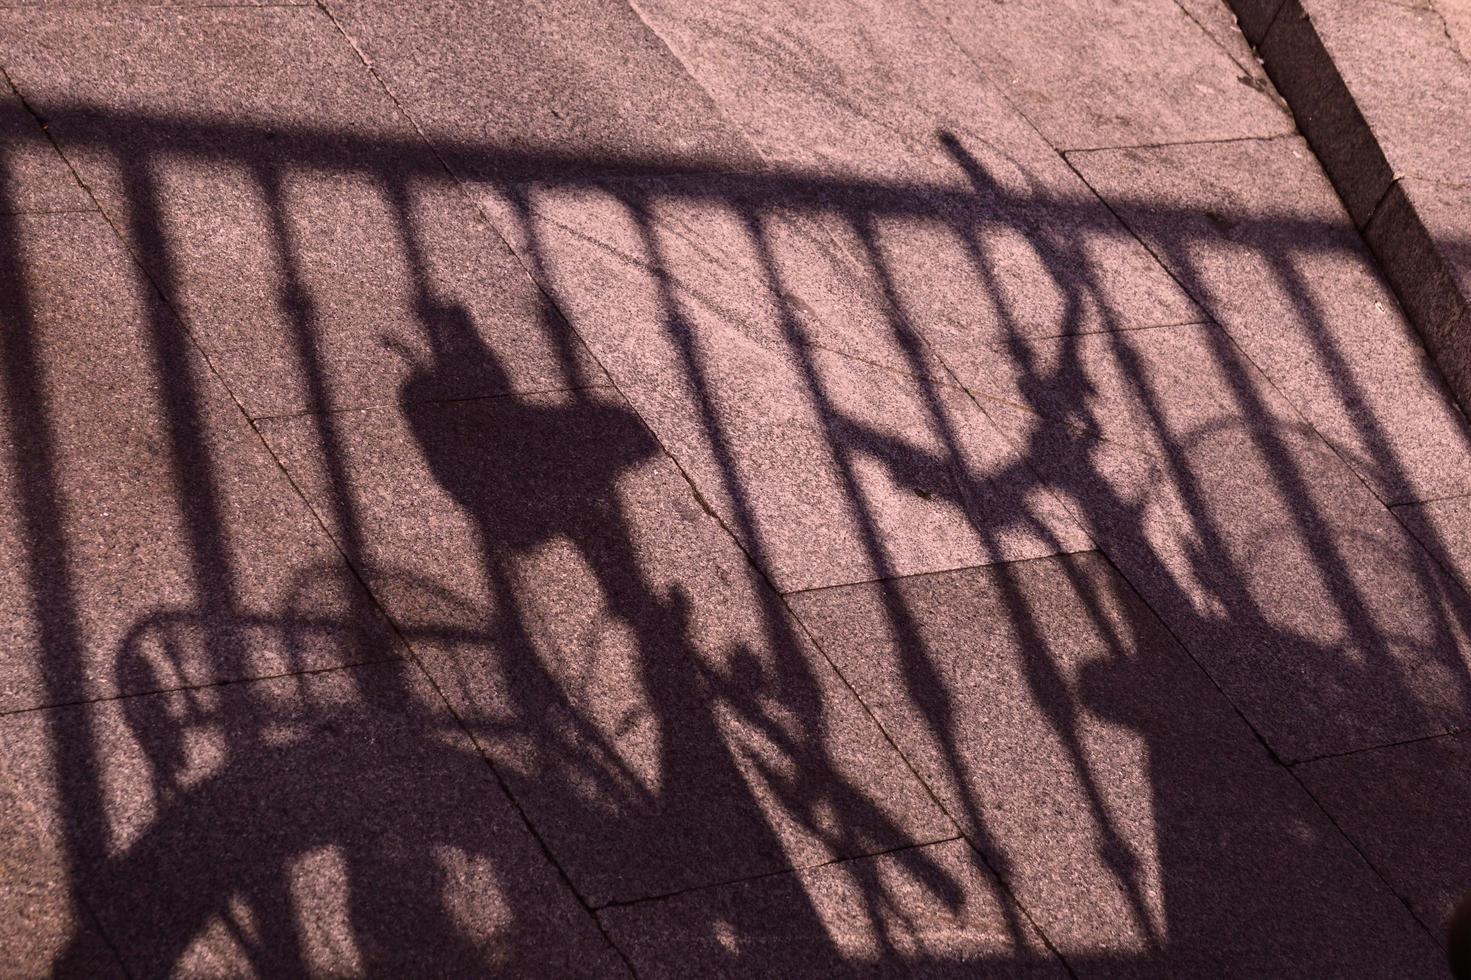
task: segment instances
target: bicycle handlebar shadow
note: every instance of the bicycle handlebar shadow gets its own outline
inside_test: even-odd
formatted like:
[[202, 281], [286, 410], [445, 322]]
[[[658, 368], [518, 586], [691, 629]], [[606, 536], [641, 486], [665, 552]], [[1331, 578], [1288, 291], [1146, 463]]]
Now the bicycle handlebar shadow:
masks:
[[[578, 384], [582, 368], [566, 362], [567, 389], [554, 395], [521, 395], [463, 306], [441, 296], [415, 253], [410, 221], [401, 207], [425, 356], [399, 391], [399, 410], [436, 485], [471, 521], [490, 608], [481, 622], [453, 624], [470, 669], [487, 671], [511, 709], [494, 723], [545, 761], [532, 784], [513, 772], [505, 779], [513, 798], [526, 795], [531, 827], [558, 813], [561, 829], [542, 828], [550, 852], [660, 853], [657, 844], [698, 835], [714, 804], [740, 828], [693, 874], [716, 880], [754, 855], [782, 854], [776, 812], [841, 855], [863, 853], [867, 841], [896, 834], [884, 807], [838, 770], [828, 751], [819, 684], [790, 614], [754, 570], [762, 634], [725, 650], [702, 649], [691, 623], [701, 597], [654, 583], [621, 491], [629, 476], [668, 459], [644, 421], [612, 391]], [[243, 687], [228, 694], [247, 706], [229, 730], [218, 767], [200, 782], [181, 779], [189, 754], [179, 721], [146, 694], [126, 700], [125, 725], [148, 750], [133, 778], [153, 785], [159, 816], [123, 848], [110, 844], [101, 733], [79, 709], [51, 727], [72, 891], [97, 900], [112, 923], [149, 916], [152, 965], [167, 973], [215, 918], [244, 903], [259, 926], [249, 957], [264, 972], [308, 972], [306, 925], [291, 909], [289, 872], [305, 855], [335, 847], [349, 898], [346, 941], [366, 972], [414, 971], [402, 957], [415, 943], [459, 964], [511, 969], [501, 952], [534, 945], [539, 906], [519, 889], [495, 837], [457, 795], [441, 806], [443, 786], [485, 782], [484, 759], [435, 736], [461, 724], [443, 703], [415, 703], [420, 688], [392, 679], [364, 686], [360, 704], [305, 717]], [[117, 155], [132, 176], [133, 242], [165, 319], [178, 272], [150, 169], [172, 154], [274, 175], [296, 169], [372, 176], [400, 203], [407, 185], [451, 182], [451, 171], [534, 178], [543, 189], [669, 172], [721, 177], [680, 191], [738, 204], [754, 236], [766, 207], [834, 212], [870, 230], [874, 217], [1005, 227], [1012, 214], [1073, 215], [1082, 231], [1121, 233], [1090, 207], [1027, 199], [998, 189], [954, 138], [941, 141], [973, 186], [902, 186], [797, 172], [723, 173], [717, 161], [591, 160], [448, 143], [435, 148], [286, 128], [265, 141], [261, 128], [227, 121], [166, 119], [73, 105], [51, 111], [52, 127]], [[1089, 715], [1129, 729], [1148, 745], [1157, 880], [1152, 892], [1139, 873], [1141, 859], [1092, 789], [1091, 831], [1146, 940], [1137, 952], [1097, 961], [1146, 970], [1186, 961], [1194, 948], [1231, 947], [1230, 920], [1215, 921], [1212, 885], [1197, 866], [1196, 813], [1228, 799], [1233, 789], [1180, 758], [1149, 712], [1149, 665], [1137, 637], [1158, 632], [1145, 621], [1110, 635], [1111, 657], [1090, 667], [1078, 691], [1062, 680], [1027, 595], [1009, 592], [1011, 625], [1028, 637], [1027, 678], [1081, 784], [1105, 782], [1079, 746]], [[631, 776], [604, 733], [583, 719], [557, 671], [517, 562], [552, 542], [567, 545], [624, 645], [658, 750], [639, 762], [656, 776], [647, 786]], [[58, 447], [47, 434], [48, 392], [25, 380], [37, 356], [25, 291], [12, 292], [3, 312], [12, 329], [2, 345], [11, 435], [25, 456], [15, 490], [49, 675], [60, 691], [81, 667], [77, 585], [46, 563], [67, 553]], [[1001, 484], [1065, 491], [1085, 524], [1143, 536], [1143, 504], [1114, 495], [1097, 467], [1097, 439], [1049, 419], [1087, 419], [1092, 409], [1079, 347], [1068, 337], [1054, 366], [1041, 368], [1011, 323], [1020, 392], [1037, 421], [1021, 442], [1030, 456], [1065, 460], [1067, 477], [1042, 479], [1025, 460]], [[932, 644], [899, 591], [880, 583], [897, 659], [958, 784], [969, 783], [959, 744], [974, 694], [945, 688]], [[855, 960], [809, 895], [798, 895], [778, 925], [813, 944], [813, 954], [853, 968], [963, 969], [959, 962], [911, 960], [894, 919], [907, 897], [869, 879], [859, 916], [869, 951]], [[449, 847], [487, 865], [508, 908], [494, 951], [456, 922], [438, 853]], [[177, 444], [174, 451], [200, 574], [218, 564], [230, 531], [210, 479], [209, 446]], [[400, 784], [373, 779], [373, 752], [322, 732], [353, 730], [384, 709], [420, 718], [399, 746], [408, 757], [433, 761]], [[825, 406], [818, 378], [811, 385], [839, 467], [867, 457], [900, 469], [913, 454]], [[1067, 246], [1039, 237], [1037, 246], [1067, 303], [1063, 333], [1076, 329], [1097, 285]], [[995, 801], [969, 795], [961, 809], [983, 874], [1020, 872], [986, 824]], [[276, 232], [303, 360], [312, 359], [321, 330], [295, 274], [280, 212], [266, 218]], [[964, 886], [917, 848], [895, 855], [924, 894], [949, 910], [964, 902]], [[1187, 448], [1163, 427], [1156, 435], [1179, 453], [1163, 471], [1184, 497], [1202, 542], [1217, 535], [1209, 502], [1190, 485]], [[721, 948], [731, 934], [759, 941], [774, 925], [756, 912], [727, 911], [697, 923], [702, 949]], [[1306, 539], [1321, 522], [1290, 457], [1267, 441], [1278, 493], [1301, 518]], [[215, 654], [239, 661], [238, 644], [334, 627], [298, 608], [261, 619], [255, 639], [233, 639]], [[366, 579], [394, 572], [368, 562], [351, 505], [329, 517], [347, 559]], [[782, 766], [767, 766], [761, 791], [730, 735], [732, 718], [765, 740]], [[508, 395], [435, 403], [445, 377], [474, 373]], [[118, 671], [137, 678], [138, 643], [179, 611], [162, 610], [139, 621], [119, 649]], [[353, 498], [330, 413], [316, 415], [340, 501]], [[154, 325], [160, 386], [188, 384], [169, 368], [186, 333]], [[1252, 611], [1237, 584], [1247, 571], [1204, 558], [1235, 615]], [[0, 221], [0, 270], [24, 281], [23, 249], [12, 222]], [[1383, 652], [1386, 639], [1345, 595], [1345, 620], [1363, 648]], [[1291, 827], [1268, 820], [1259, 841], [1236, 845], [1291, 857]], [[688, 330], [666, 286], [679, 273], [648, 257], [672, 330]], [[187, 389], [164, 402], [182, 439], [195, 432]], [[1008, 301], [987, 273], [983, 247], [968, 242], [977, 280], [1004, 312]], [[957, 504], [997, 484], [968, 478], [952, 442]], [[877, 569], [884, 568], [877, 529], [862, 499], [852, 500]], [[1003, 887], [999, 900], [1013, 938], [1031, 929], [1013, 895]], [[1438, 641], [1451, 646], [1465, 601], [1448, 595]], [[894, 331], [908, 345], [922, 337], [891, 289]], [[568, 351], [570, 325], [553, 311], [538, 325]], [[442, 626], [395, 622], [410, 647]], [[1279, 228], [1321, 248], [1308, 223], [1283, 218]], [[1073, 582], [1090, 609], [1107, 603], [1092, 581]], [[1170, 624], [1183, 635], [1220, 628], [1203, 617]], [[241, 615], [229, 595], [219, 595], [215, 620]], [[984, 966], [1030, 968], [1036, 963], [1021, 953]], [[772, 300], [798, 320], [771, 269]], [[1021, 505], [1003, 520], [1043, 525]], [[882, 271], [882, 250], [870, 241], [866, 259]], [[1281, 643], [1301, 645], [1309, 638], [1281, 631]], [[692, 873], [670, 860], [668, 876]], [[1251, 413], [1251, 391], [1234, 392]], [[161, 639], [154, 656], [175, 656]], [[1414, 701], [1408, 684], [1392, 694]]]

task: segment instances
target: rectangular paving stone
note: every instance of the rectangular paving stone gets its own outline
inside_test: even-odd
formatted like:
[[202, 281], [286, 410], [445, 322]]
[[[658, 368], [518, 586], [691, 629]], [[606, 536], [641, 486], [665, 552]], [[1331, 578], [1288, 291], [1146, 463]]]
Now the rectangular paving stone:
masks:
[[1179, 0], [1180, 6], [1231, 58], [1247, 77], [1249, 84], [1253, 81], [1275, 100], [1279, 98], [1271, 87], [1265, 71], [1245, 34], [1236, 14], [1228, 0]]
[[1393, 512], [1429, 553], [1465, 585], [1471, 587], [1471, 498], [1459, 497], [1395, 507]]
[[1090, 553], [801, 594], [792, 600], [799, 617], [1076, 975], [1328, 974], [1440, 975], [1435, 946], [1285, 771], [1271, 760], [1228, 703], [1102, 555]]
[[[36, 818], [26, 798], [25, 787], [0, 775], [0, 946], [6, 976], [53, 976], [53, 966], [65, 951], [68, 965], [79, 975], [123, 979], [127, 974], [71, 885], [61, 850], [39, 834]], [[0, 758], [0, 774], [6, 769], [5, 760]]]
[[1471, 121], [1471, 69], [1447, 34], [1445, 22], [1436, 11], [1409, 5], [1351, 0], [1288, 0], [1260, 47], [1278, 89], [1298, 110], [1299, 125], [1341, 193], [1349, 212], [1362, 227], [1395, 178], [1410, 176], [1462, 184], [1471, 183], [1471, 171], [1460, 135]]
[[729, 124], [661, 40], [628, 4], [619, 0], [499, 0], [471, 5], [444, 0], [406, 5], [388, 0], [332, 0], [327, 6], [411, 116], [426, 128], [460, 176], [502, 180], [558, 174], [565, 176], [615, 171], [668, 172], [698, 161], [746, 170], [760, 162], [738, 130]]
[[[595, 182], [576, 187], [534, 183], [524, 184], [524, 211], [486, 198], [512, 249], [528, 258], [562, 308], [586, 313], [597, 309], [593, 293], [601, 276], [646, 293], [666, 280], [691, 302], [709, 310], [756, 345], [779, 351], [797, 344], [842, 353], [877, 366], [946, 383], [949, 372], [908, 323], [900, 322], [881, 285], [864, 276], [843, 243], [835, 240], [821, 220], [826, 207], [822, 185], [799, 186], [765, 174], [724, 174]], [[575, 323], [581, 330], [601, 333], [606, 314]], [[658, 323], [632, 322], [624, 331], [658, 330]]]
[[1168, 0], [1138, 0], [1100, 5], [1081, 0], [1060, 3], [1035, 0], [981, 6], [948, 0], [927, 0], [929, 8], [973, 59], [986, 70], [1055, 148], [1073, 149], [1274, 136], [1293, 131], [1292, 119], [1175, 3]]
[[[403, 634], [471, 730], [584, 898], [595, 907], [947, 838], [955, 833], [855, 700], [797, 629], [779, 600], [700, 503], [628, 406], [606, 389], [558, 395], [517, 396], [343, 414], [340, 468], [359, 520], [361, 570]], [[308, 418], [263, 423], [268, 441], [327, 521], [337, 502]]]
[[1066, 972], [964, 841], [953, 841], [700, 890], [667, 899], [601, 910], [600, 919], [641, 977], [724, 976], [813, 976], [836, 977], [994, 975], [1066, 977]]
[[969, 147], [953, 144], [956, 173], [937, 183], [909, 187], [848, 190], [840, 185], [824, 196], [836, 202], [809, 217], [850, 257], [851, 277], [890, 303], [889, 319], [922, 338], [944, 360], [952, 350], [1003, 344], [1013, 337], [1054, 336], [1196, 321], [1202, 314], [1146, 251], [1070, 172], [1055, 197], [1045, 190], [1008, 194], [993, 182], [994, 171]]
[[1443, 732], [1471, 715], [1467, 654], [1471, 600], [1214, 325], [1120, 332], [1038, 342], [1005, 363], [980, 353], [961, 375], [986, 395], [985, 410], [1011, 437], [1049, 487], [1135, 586], [1281, 758], [1299, 760]]
[[1455, 50], [1465, 59], [1471, 55], [1471, 4], [1463, 0], [1437, 0], [1433, 3], [1425, 1], [1440, 14], [1445, 24], [1445, 30]]
[[1387, 503], [1464, 494], [1471, 490], [1471, 431], [1413, 327], [1405, 317], [1307, 146], [1299, 140], [1253, 141], [1074, 154], [1069, 159], [1307, 420]]
[[398, 648], [347, 567], [180, 326], [169, 317], [101, 214], [15, 216], [0, 223], [0, 372], [0, 556], [0, 617], [8, 635], [0, 659], [0, 707], [3, 711], [396, 656]]
[[[381, 665], [15, 715], [0, 720], [0, 784], [30, 807], [35, 820], [23, 835], [35, 852], [51, 855], [59, 880], [86, 898], [133, 975], [395, 974], [420, 972], [428, 962], [451, 973], [626, 976], [625, 969], [497, 786], [491, 771], [417, 667]], [[80, 976], [86, 936], [67, 942], [41, 971]], [[16, 903], [15, 882], [8, 877], [0, 883], [4, 904]]]
[[1290, 104], [1299, 107], [1300, 129], [1333, 182], [1354, 222], [1362, 227], [1393, 178], [1394, 171], [1372, 134], [1312, 20], [1295, 0], [1282, 0], [1263, 37], [1253, 39], [1264, 62], [1271, 64], [1270, 75], [1276, 88]]
[[1450, 913], [1467, 893], [1471, 875], [1471, 840], [1464, 817], [1471, 807], [1471, 749], [1467, 734], [1456, 734], [1316, 761], [1295, 768], [1300, 779], [1375, 868], [1418, 917], [1432, 936], [1443, 941]]
[[821, 0], [814, 3], [768, 0], [752, 3], [695, 3], [688, 0], [637, 0], [636, 8], [725, 114], [739, 126], [766, 159], [782, 167], [894, 181], [918, 178], [949, 162], [939, 134], [986, 137], [1020, 155], [1024, 166], [1047, 147], [990, 83], [967, 63], [964, 54], [918, 4], [909, 1]]
[[1410, 176], [1459, 184], [1471, 183], [1471, 167], [1457, 132], [1471, 122], [1471, 66], [1457, 46], [1456, 19], [1442, 15], [1439, 4], [1359, 4], [1336, 0], [1310, 0], [1304, 5], [1374, 137], [1397, 176]]
[[[782, 591], [965, 566], [1085, 547], [1087, 543], [1045, 493], [1037, 494], [1027, 463], [957, 388], [934, 378], [925, 355], [909, 377], [875, 364], [905, 365], [874, 303], [858, 309], [822, 287], [826, 273], [800, 254], [774, 254], [762, 268], [762, 248], [724, 208], [691, 208], [665, 198], [703, 188], [629, 180], [573, 194], [563, 190], [536, 196], [533, 217], [539, 244], [538, 265], [551, 294], [630, 402], [689, 476], [704, 498]], [[828, 351], [828, 346], [857, 352], [852, 358]]]
[[0, 77], [0, 212], [92, 210], [94, 206], [33, 116], [24, 107], [11, 87]]
[[1461, 406], [1471, 405], [1471, 352], [1464, 339], [1471, 322], [1471, 219], [1471, 189], [1412, 178], [1401, 178], [1385, 194], [1363, 234], [1401, 298], [1422, 339]]
[[253, 418], [390, 401], [427, 350], [426, 323], [448, 306], [473, 323], [478, 336], [499, 349], [505, 371], [493, 376], [448, 372], [422, 397], [440, 399], [601, 383], [585, 353], [544, 302], [520, 266], [321, 9], [128, 10], [59, 14], [5, 14], [0, 56], [29, 99], [51, 118], [52, 129], [112, 219], [184, 316]]
[[916, 4], [826, 0], [822, 3], [713, 4], [683, 0], [640, 0], [638, 7], [706, 89], [772, 163], [768, 184], [774, 197], [786, 185], [819, 206], [811, 217], [855, 259], [857, 275], [897, 303], [918, 331], [937, 345], [972, 344], [1014, 329], [1041, 335], [1186, 321], [1195, 313], [1189, 301], [937, 24]]

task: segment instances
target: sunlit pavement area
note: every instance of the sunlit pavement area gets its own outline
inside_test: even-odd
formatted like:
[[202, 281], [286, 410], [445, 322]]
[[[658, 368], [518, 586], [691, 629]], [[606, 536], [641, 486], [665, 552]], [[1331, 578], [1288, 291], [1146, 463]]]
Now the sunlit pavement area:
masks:
[[[1343, 198], [1222, 0], [322, 0], [314, 5], [7, 3], [0, 17], [0, 976], [1142, 976], [1444, 976], [1444, 925], [1471, 873], [1471, 426]], [[1442, 227], [1440, 242], [1471, 256], [1471, 220]]]

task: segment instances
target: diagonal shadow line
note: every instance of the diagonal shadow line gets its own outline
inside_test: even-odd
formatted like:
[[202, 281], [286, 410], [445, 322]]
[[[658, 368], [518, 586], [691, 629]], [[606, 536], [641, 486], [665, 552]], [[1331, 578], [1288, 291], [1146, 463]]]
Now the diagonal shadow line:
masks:
[[[226, 525], [214, 506], [221, 496], [213, 483], [195, 391], [197, 383], [183, 353], [183, 332], [157, 300], [151, 325], [156, 371], [164, 386], [182, 500], [189, 500], [190, 546], [198, 581], [218, 583], [218, 591], [200, 598], [212, 621], [226, 622], [235, 617]], [[263, 146], [263, 128], [219, 123], [202, 124], [136, 116], [122, 120], [133, 127], [123, 165], [133, 236], [143, 247], [165, 300], [172, 294], [174, 273], [163, 236], [157, 190], [147, 160], [168, 155], [222, 156], [209, 146], [222, 141], [240, 146]], [[946, 187], [893, 188], [862, 181], [845, 181], [811, 175], [720, 175], [758, 209], [773, 206], [800, 206], [804, 199], [860, 198], [866, 203], [865, 223], [877, 215], [933, 216], [935, 206], [974, 210], [975, 195]], [[45, 493], [56, 485], [56, 466], [46, 453], [44, 376], [22, 330], [5, 341], [9, 377], [14, 378], [12, 418], [41, 420], [25, 433], [25, 444], [43, 448], [39, 456], [14, 462], [29, 490], [23, 506], [33, 523], [31, 556], [52, 543], [64, 555], [65, 537], [61, 516]], [[455, 171], [533, 177], [552, 187], [667, 172], [714, 174], [720, 172], [716, 164], [688, 161], [611, 160], [591, 162], [571, 156], [501, 152], [451, 144], [444, 156]], [[407, 144], [385, 152], [382, 143], [344, 135], [289, 131], [269, 149], [224, 156], [256, 167], [274, 214], [282, 216], [277, 167], [298, 167], [383, 173], [383, 157], [397, 157], [395, 175], [411, 153]], [[845, 492], [876, 568], [885, 568], [884, 549], [846, 456], [856, 448], [891, 457], [897, 448], [877, 446], [868, 434], [844, 424], [840, 413], [825, 398], [820, 377], [804, 353], [807, 346], [793, 313], [783, 305], [787, 340], [803, 365], [807, 387], [844, 475]], [[315, 332], [305, 291], [292, 270], [299, 264], [283, 222], [275, 230], [286, 283], [285, 302], [296, 321], [303, 363], [311, 370], [319, 370], [320, 353], [309, 345]], [[1328, 556], [1330, 591], [1342, 598], [1341, 615], [1366, 631], [1361, 641], [1385, 655], [1373, 627], [1357, 616], [1352, 579], [1339, 567], [1343, 560], [1331, 551]], [[68, 611], [75, 603], [64, 577], [56, 588], [61, 612], [47, 611], [37, 617], [64, 650], [77, 646], [75, 625], [68, 627]], [[685, 326], [679, 325], [676, 299], [666, 290], [663, 303], [671, 316], [666, 328], [685, 351], [686, 370], [698, 390], [709, 387]], [[1300, 477], [1283, 448], [1272, 443], [1264, 448], [1280, 491], [1295, 498], [1303, 489]], [[1148, 382], [1124, 346], [1115, 351], [1149, 407], [1150, 416], [1165, 443], [1170, 438]], [[662, 267], [655, 232], [647, 216], [647, 202], [633, 206], [653, 268]], [[1026, 626], [1031, 616], [1021, 595], [1009, 592], [1009, 608], [1039, 652], [1046, 649], [1042, 637]], [[773, 296], [785, 296], [765, 248], [759, 222], [753, 219], [747, 226], [762, 255]], [[1243, 415], [1265, 412], [1244, 378], [1232, 375], [1232, 388], [1238, 391]], [[1312, 545], [1327, 541], [1319, 516], [1302, 512], [1298, 533]], [[1068, 288], [1069, 309], [1078, 309], [1078, 288], [1062, 270], [1067, 266], [1053, 253], [1047, 264]], [[614, 591], [613, 581], [636, 563], [613, 556], [601, 575], [606, 591]], [[761, 566], [760, 538], [749, 514], [738, 519], [754, 560]], [[239, 666], [245, 661], [235, 639], [226, 632], [210, 643]], [[729, 497], [739, 500], [743, 492], [729, 448], [723, 466]], [[978, 271], [988, 270], [973, 227], [989, 223], [980, 215], [965, 231]], [[92, 109], [63, 108], [51, 114], [58, 122], [91, 120]], [[707, 399], [706, 422], [712, 441], [718, 441], [722, 421]], [[1190, 475], [1182, 460], [1173, 460], [1174, 476], [1191, 500]], [[28, 316], [27, 298], [20, 292], [8, 317], [24, 325]], [[79, 759], [74, 762], [83, 784], [94, 781], [95, 761]], [[1023, 202], [988, 186], [984, 193], [1003, 208]], [[720, 201], [726, 192], [706, 194], [693, 182], [683, 196]], [[773, 604], [767, 615], [768, 629], [779, 633], [785, 620]], [[324, 450], [335, 462], [342, 450], [324, 429]], [[426, 162], [418, 173], [426, 179], [443, 180], [436, 163]], [[1211, 515], [1197, 508], [1193, 515], [1200, 530], [1212, 527]], [[1055, 687], [1056, 680], [1044, 673], [1033, 677], [1039, 691]], [[902, 627], [907, 613], [899, 602], [891, 606], [890, 617]], [[1223, 348], [1216, 350], [1222, 368], [1230, 373], [1235, 362]], [[1075, 726], [1070, 717], [1054, 717], [1053, 725], [1064, 732]], [[869, 230], [870, 264], [883, 266]], [[644, 602], [658, 603], [646, 581], [639, 586]], [[950, 709], [940, 708], [936, 723], [948, 730]], [[1073, 762], [1081, 773], [1088, 767], [1080, 752], [1073, 750]], [[626, 614], [636, 621], [649, 610], [637, 605]], [[1314, 223], [1286, 221], [1282, 227], [1308, 229]], [[95, 844], [77, 846], [79, 855], [95, 855]], [[1076, 348], [1063, 360], [1076, 372]], [[1014, 352], [1019, 363], [1027, 364], [1026, 352], [1019, 345]], [[614, 519], [615, 539], [629, 538]], [[344, 471], [333, 477], [345, 489], [348, 481]], [[955, 455], [954, 438], [949, 436], [946, 451]], [[1039, 374], [1030, 383], [1035, 386], [1049, 383]], [[35, 581], [56, 581], [49, 572]], [[788, 680], [805, 683], [798, 672]], [[793, 801], [798, 810], [813, 804]], [[290, 922], [278, 925], [289, 936]], [[18, 243], [6, 253], [20, 254]], [[896, 310], [896, 325], [906, 322]], [[1068, 207], [1068, 202], [1053, 202], [1051, 206]], [[529, 208], [522, 211], [531, 227]], [[18, 262], [15, 281], [22, 281]], [[887, 289], [892, 304], [898, 297]], [[505, 602], [515, 602], [508, 591]]]

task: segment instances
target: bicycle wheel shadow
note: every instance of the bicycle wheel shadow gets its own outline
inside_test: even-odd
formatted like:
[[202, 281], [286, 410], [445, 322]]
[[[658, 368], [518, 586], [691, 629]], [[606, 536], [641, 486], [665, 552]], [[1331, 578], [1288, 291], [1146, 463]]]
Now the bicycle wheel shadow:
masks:
[[[604, 974], [617, 971], [617, 961], [554, 874], [474, 747], [447, 713], [433, 709], [434, 692], [401, 664], [391, 664], [136, 699], [93, 712], [91, 726], [109, 747], [103, 762], [116, 796], [110, 814], [70, 814], [87, 831], [120, 840], [116, 857], [77, 868], [77, 884], [105, 932], [128, 936], [127, 967], [135, 975], [254, 973], [259, 975]], [[80, 933], [54, 965], [59, 976], [85, 974], [89, 947]], [[161, 742], [175, 745], [178, 752], [158, 752]]]

